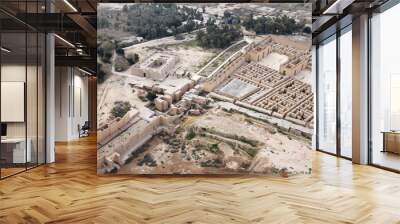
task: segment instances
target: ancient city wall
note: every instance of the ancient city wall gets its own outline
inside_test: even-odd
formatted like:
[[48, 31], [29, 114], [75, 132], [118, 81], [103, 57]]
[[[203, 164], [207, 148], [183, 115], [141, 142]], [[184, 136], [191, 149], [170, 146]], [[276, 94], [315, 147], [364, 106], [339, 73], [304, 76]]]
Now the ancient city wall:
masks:
[[[175, 119], [175, 117], [170, 117], [159, 116], [155, 117], [142, 127], [138, 129], [133, 133], [130, 134], [128, 138], [124, 139], [124, 141], [112, 142], [112, 149], [106, 154], [104, 153], [98, 160], [98, 168], [102, 169], [107, 167], [111, 168], [114, 163], [120, 165], [124, 164], [126, 160], [130, 157], [130, 154], [139, 148], [149, 140], [151, 139], [151, 137], [166, 129], [170, 126], [171, 120]], [[106, 145], [102, 147], [109, 147]]]
[[286, 36], [270, 35], [270, 36], [273, 41], [282, 45], [286, 45], [291, 47], [305, 51], [309, 51], [311, 47], [311, 42], [308, 43], [303, 41], [297, 41], [287, 37]]
[[134, 111], [130, 110], [121, 118], [116, 118], [107, 124], [107, 127], [103, 128], [99, 127], [101, 128], [97, 131], [97, 141], [99, 145], [104, 145], [104, 144], [115, 136], [119, 135], [123, 130], [123, 126], [124, 127], [132, 120], [139, 115], [139, 111], [135, 110]]
[[231, 61], [226, 64], [218, 71], [208, 80], [203, 84], [203, 89], [204, 91], [211, 92], [231, 75], [240, 67], [247, 62], [246, 61], [245, 55], [241, 54], [240, 55], [232, 59], [231, 60]]

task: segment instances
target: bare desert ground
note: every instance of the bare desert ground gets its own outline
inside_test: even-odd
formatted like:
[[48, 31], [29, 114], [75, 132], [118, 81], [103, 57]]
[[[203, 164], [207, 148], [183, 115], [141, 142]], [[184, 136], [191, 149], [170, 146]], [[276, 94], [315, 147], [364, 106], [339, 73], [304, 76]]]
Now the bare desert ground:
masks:
[[140, 62], [147, 58], [151, 55], [157, 52], [162, 52], [166, 54], [170, 53], [175, 55], [178, 57], [178, 61], [174, 69], [179, 72], [188, 72], [194, 74], [204, 66], [222, 50], [218, 49], [206, 49], [196, 46], [195, 41], [194, 43], [195, 34], [182, 34], [183, 40], [178, 40], [173, 36], [149, 41], [131, 46], [124, 49], [125, 54], [137, 53], [139, 56]]
[[238, 173], [243, 172], [256, 174], [260, 173], [265, 174], [272, 173], [284, 175], [289, 175], [301, 173], [308, 173], [312, 170], [309, 159], [311, 155], [310, 141], [304, 138], [284, 133], [274, 126], [237, 113], [231, 113], [218, 109], [213, 109], [204, 115], [197, 117], [187, 117], [174, 135], [161, 134], [154, 137], [132, 156], [131, 160], [120, 169], [118, 173], [125, 174], [129, 173], [144, 174], [201, 174], [205, 173], [216, 174]]

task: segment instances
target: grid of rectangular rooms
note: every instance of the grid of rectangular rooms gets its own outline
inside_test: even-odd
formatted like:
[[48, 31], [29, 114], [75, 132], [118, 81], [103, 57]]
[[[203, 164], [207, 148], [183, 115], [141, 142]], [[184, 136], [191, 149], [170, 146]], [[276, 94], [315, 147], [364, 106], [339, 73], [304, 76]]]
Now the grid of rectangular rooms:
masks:
[[[275, 117], [287, 120], [306, 127], [313, 128], [313, 95], [311, 85], [293, 77], [304, 69], [309, 69], [310, 55], [307, 51], [290, 46], [285, 43], [274, 42], [271, 38], [266, 38], [265, 40], [249, 49], [244, 56], [248, 61], [240, 67], [219, 85], [215, 90], [216, 93], [228, 97], [256, 108], [260, 111]], [[282, 65], [279, 71], [270, 68], [259, 63], [264, 57], [273, 52], [275, 52], [287, 55], [290, 60]], [[304, 65], [290, 72], [285, 72], [285, 68], [291, 67], [296, 62]], [[234, 88], [239, 86], [241, 88]]]

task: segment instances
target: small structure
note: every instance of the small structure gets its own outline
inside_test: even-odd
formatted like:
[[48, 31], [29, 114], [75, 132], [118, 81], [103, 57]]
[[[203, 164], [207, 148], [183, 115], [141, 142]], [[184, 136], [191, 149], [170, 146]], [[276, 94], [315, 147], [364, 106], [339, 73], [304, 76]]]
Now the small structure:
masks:
[[174, 116], [180, 113], [179, 108], [173, 105], [172, 104], [170, 111], [168, 113], [169, 115]]
[[247, 52], [246, 57], [247, 60], [250, 61], [258, 62], [269, 55], [274, 52], [281, 55], [285, 55], [289, 58], [287, 61], [279, 65], [279, 69], [278, 70], [281, 74], [289, 76], [293, 76], [303, 70], [311, 67], [311, 53], [309, 47], [300, 45], [300, 44], [287, 38], [272, 35], [268, 35], [265, 39], [260, 42], [252, 44], [251, 49]]
[[156, 109], [162, 112], [166, 112], [164, 111], [168, 110], [168, 102], [165, 100], [161, 98], [156, 98], [154, 101]]
[[162, 95], [162, 99], [168, 102], [168, 105], [171, 105], [173, 101], [173, 97], [169, 95], [164, 95], [163, 97]]
[[198, 109], [190, 109], [189, 111], [189, 115], [197, 116], [201, 115], [201, 111]]
[[197, 95], [192, 98], [193, 103], [197, 104], [202, 106], [207, 104], [207, 99], [206, 97], [198, 96]]
[[143, 62], [136, 65], [131, 68], [131, 74], [134, 75], [149, 78], [155, 80], [160, 80], [158, 81], [164, 80], [167, 76], [172, 74], [174, 68], [178, 60], [178, 57], [172, 54], [155, 53], [144, 61]]

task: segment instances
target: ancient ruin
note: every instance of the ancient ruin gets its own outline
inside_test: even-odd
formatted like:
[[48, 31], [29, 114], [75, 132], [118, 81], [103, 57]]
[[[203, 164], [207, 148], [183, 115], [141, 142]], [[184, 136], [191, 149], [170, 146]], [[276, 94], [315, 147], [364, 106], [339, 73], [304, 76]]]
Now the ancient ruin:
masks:
[[173, 74], [174, 70], [175, 69], [173, 69], [177, 62], [177, 57], [171, 54], [155, 53], [144, 61], [143, 62], [136, 65], [131, 68], [131, 74], [134, 75], [151, 79], [156, 80], [163, 80], [169, 75]]
[[[205, 83], [203, 88], [207, 91], [219, 94], [243, 103], [242, 105], [254, 106], [258, 108], [258, 111], [280, 118], [286, 119], [292, 122], [311, 128], [313, 127], [313, 93], [310, 85], [294, 78], [295, 75], [302, 71], [311, 67], [311, 59], [310, 50], [286, 37], [277, 37], [270, 35], [256, 44], [252, 44], [230, 63], [211, 77], [211, 81]], [[284, 62], [279, 66], [278, 71], [258, 63], [273, 53], [279, 53], [288, 57], [288, 61]]]
[[[266, 35], [258, 36], [251, 32], [245, 32], [246, 36], [219, 53], [215, 54], [189, 45], [194, 39], [192, 34], [177, 38], [165, 38], [163, 42], [150, 41], [127, 47], [124, 52], [139, 53], [140, 61], [123, 72], [117, 72], [100, 87], [98, 110], [98, 173], [105, 173], [168, 174], [179, 173], [191, 174], [208, 173], [273, 173], [283, 175], [299, 173], [309, 173], [311, 169], [309, 140], [311, 138], [313, 123], [313, 95], [311, 85], [300, 80], [297, 75], [311, 69], [311, 57], [309, 44], [296, 40], [289, 36]], [[200, 67], [191, 54], [196, 54], [203, 60]], [[117, 106], [121, 105], [129, 105], [128, 111]]]

